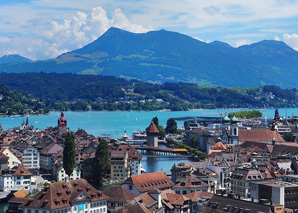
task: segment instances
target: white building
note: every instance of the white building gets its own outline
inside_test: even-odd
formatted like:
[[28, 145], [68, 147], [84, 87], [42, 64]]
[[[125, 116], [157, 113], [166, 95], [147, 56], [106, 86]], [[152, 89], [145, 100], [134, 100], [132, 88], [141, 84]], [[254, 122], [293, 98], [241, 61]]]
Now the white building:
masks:
[[15, 167], [18, 167], [21, 163], [21, 161], [7, 148], [3, 149], [2, 151], [0, 151], [8, 157], [8, 168], [11, 169]]
[[0, 182], [0, 188], [4, 191], [17, 191], [23, 188], [26, 190], [30, 190], [31, 182], [31, 178], [32, 174], [21, 164], [15, 171], [11, 170], [6, 170], [8, 171], [3, 170], [1, 171]]
[[39, 170], [40, 166], [40, 155], [37, 149], [30, 145], [29, 145], [23, 150], [23, 154], [22, 156], [24, 167], [28, 169], [35, 170]]
[[[56, 180], [59, 181], [66, 181], [67, 173], [66, 175], [64, 168], [62, 167], [64, 166], [60, 167], [56, 170]], [[72, 174], [70, 175], [69, 180], [73, 180], [80, 179], [81, 177], [81, 170], [79, 166], [77, 165], [76, 165], [73, 170]]]

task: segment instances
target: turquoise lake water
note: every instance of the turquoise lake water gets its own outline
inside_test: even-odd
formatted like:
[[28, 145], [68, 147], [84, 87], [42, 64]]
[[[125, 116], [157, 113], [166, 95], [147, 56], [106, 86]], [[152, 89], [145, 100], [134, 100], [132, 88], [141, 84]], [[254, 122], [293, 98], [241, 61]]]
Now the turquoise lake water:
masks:
[[[180, 111], [175, 112], [169, 111], [102, 111], [98, 112], [96, 111], [78, 112], [74, 111], [70, 112], [65, 112], [65, 116], [68, 121], [68, 125], [71, 131], [75, 131], [79, 128], [86, 130], [89, 134], [93, 134], [95, 136], [102, 136], [103, 134], [107, 134], [114, 138], [120, 138], [125, 130], [131, 137], [133, 130], [145, 130], [149, 125], [153, 117], [157, 116], [159, 119], [159, 123], [165, 127], [168, 119], [173, 117], [196, 116], [221, 116], [217, 113], [226, 113], [243, 110], [244, 109], [217, 109], [213, 110]], [[35, 127], [43, 130], [47, 127], [53, 126], [57, 126], [57, 121], [60, 116], [60, 112], [52, 112], [47, 115], [29, 116], [29, 123]], [[23, 117], [0, 117], [0, 123], [5, 130], [18, 126], [27, 118]], [[280, 116], [286, 116], [298, 115], [298, 108], [279, 108]], [[275, 109], [271, 108], [262, 111], [264, 117], [273, 117]], [[183, 122], [178, 122], [178, 126], [183, 126]]]

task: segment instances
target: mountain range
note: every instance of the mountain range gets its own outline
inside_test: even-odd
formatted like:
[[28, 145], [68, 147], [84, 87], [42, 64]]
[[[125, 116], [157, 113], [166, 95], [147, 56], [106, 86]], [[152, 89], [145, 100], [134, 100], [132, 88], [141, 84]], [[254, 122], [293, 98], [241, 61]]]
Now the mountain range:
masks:
[[256, 43], [235, 48], [225, 43], [217, 41], [210, 43], [205, 43], [180, 33], [163, 30], [144, 33], [132, 33], [116, 28], [111, 28], [96, 40], [89, 44], [81, 48], [61, 55], [54, 59], [30, 62], [19, 61], [19, 63], [5, 63], [0, 64], [0, 71], [9, 73], [12, 72], [18, 73], [23, 72], [51, 72], [62, 73], [95, 74], [120, 77], [128, 79], [137, 79], [143, 81], [156, 83], [171, 82], [182, 82], [195, 83], [201, 85], [233, 86], [240, 87], [254, 87], [266, 85], [276, 85], [285, 88], [298, 87], [296, 77], [298, 73], [298, 52], [293, 49], [281, 41], [267, 40]]
[[0, 64], [11, 63], [16, 63], [29, 62], [33, 62], [29, 59], [24, 57], [17, 54], [12, 54], [10, 55], [5, 55], [0, 58]]

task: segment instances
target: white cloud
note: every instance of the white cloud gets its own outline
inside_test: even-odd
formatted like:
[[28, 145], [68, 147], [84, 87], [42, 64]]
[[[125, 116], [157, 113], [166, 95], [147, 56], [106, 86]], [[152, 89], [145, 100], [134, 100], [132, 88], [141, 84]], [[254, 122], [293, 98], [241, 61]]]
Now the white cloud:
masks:
[[274, 39], [276, 41], [280, 41], [280, 38], [277, 36], [275, 36]]
[[[96, 39], [112, 25], [132, 32], [145, 32], [153, 29], [167, 29], [193, 36], [199, 36], [211, 40], [218, 40], [240, 45], [245, 39], [252, 39], [256, 41], [271, 39], [275, 36], [282, 38], [285, 33], [291, 35], [297, 31], [293, 27], [297, 24], [298, 9], [298, 1], [287, 0], [283, 1], [277, 0], [252, 0], [248, 1], [230, 0], [211, 0], [207, 1], [199, 0], [166, 0], [162, 1], [156, 0], [74, 0], [27, 0], [9, 4], [5, 1], [0, 1], [0, 42], [1, 46], [0, 55], [10, 51], [16, 51], [34, 59], [41, 59], [54, 57], [63, 52], [79, 48]], [[1, 40], [9, 38], [9, 45], [3, 45]], [[294, 45], [293, 39], [287, 38], [288, 42]]]
[[210, 40], [206, 40], [206, 41], [202, 39], [197, 37], [192, 37], [195, 39], [205, 43], [210, 43], [211, 41]]
[[[79, 48], [93, 41], [103, 34], [108, 29], [113, 26], [136, 33], [143, 33], [153, 29], [152, 27], [146, 28], [136, 24], [131, 23], [128, 18], [124, 15], [120, 9], [116, 9], [111, 15], [110, 19], [105, 10], [101, 7], [97, 7], [92, 9], [88, 14], [80, 11], [70, 19], [65, 19], [61, 21], [52, 21], [48, 24], [35, 22], [31, 25], [27, 25], [26, 27], [32, 29], [32, 35], [27, 37], [27, 38], [15, 36], [14, 38], [0, 37], [0, 42], [7, 41], [9, 40], [9, 45], [2, 46], [1, 54], [7, 54], [10, 52], [18, 53], [33, 59], [43, 59], [55, 57], [65, 52]], [[22, 44], [21, 39], [25, 40], [29, 41]]]
[[239, 40], [241, 41], [236, 41], [235, 47], [244, 46], [242, 45], [247, 45], [248, 44], [247, 41], [243, 40]]
[[298, 34], [284, 34], [283, 37], [284, 42], [288, 45], [294, 49], [298, 51]]

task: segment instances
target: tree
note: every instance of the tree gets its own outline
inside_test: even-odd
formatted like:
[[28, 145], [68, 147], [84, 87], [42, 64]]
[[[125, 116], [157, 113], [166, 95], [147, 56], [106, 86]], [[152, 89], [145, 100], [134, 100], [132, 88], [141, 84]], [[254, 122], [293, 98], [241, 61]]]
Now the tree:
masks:
[[166, 133], [164, 127], [161, 125], [159, 125], [159, 120], [157, 116], [155, 116], [154, 118], [153, 116], [152, 122], [155, 124], [159, 131], [159, 136], [160, 138], [164, 138], [166, 135]]
[[189, 143], [191, 147], [195, 147], [195, 149], [198, 145], [198, 141], [196, 136], [194, 134], [191, 138]]
[[166, 135], [166, 133], [164, 127], [161, 125], [160, 125], [157, 127], [159, 131], [159, 136], [160, 138], [164, 138]]
[[65, 137], [65, 146], [63, 152], [63, 167], [64, 169], [66, 174], [70, 177], [70, 176], [72, 173], [76, 163], [76, 158], [75, 141], [75, 137], [73, 133], [68, 132]]
[[96, 155], [94, 159], [93, 165], [94, 177], [94, 185], [97, 186], [102, 186], [102, 184], [104, 180], [107, 176], [108, 171], [110, 168], [109, 154], [109, 150], [107, 142], [105, 140], [101, 140], [99, 146], [98, 146], [96, 151]]
[[177, 124], [175, 120], [176, 119], [171, 118], [169, 119], [168, 119], [166, 128], [165, 129], [166, 132], [169, 133], [176, 133], [177, 131]]
[[292, 132], [288, 132], [284, 133], [284, 139], [289, 142], [293, 142], [294, 141], [294, 137]]
[[152, 120], [156, 126], [157, 128], [159, 125], [159, 120], [157, 116], [155, 116]]

